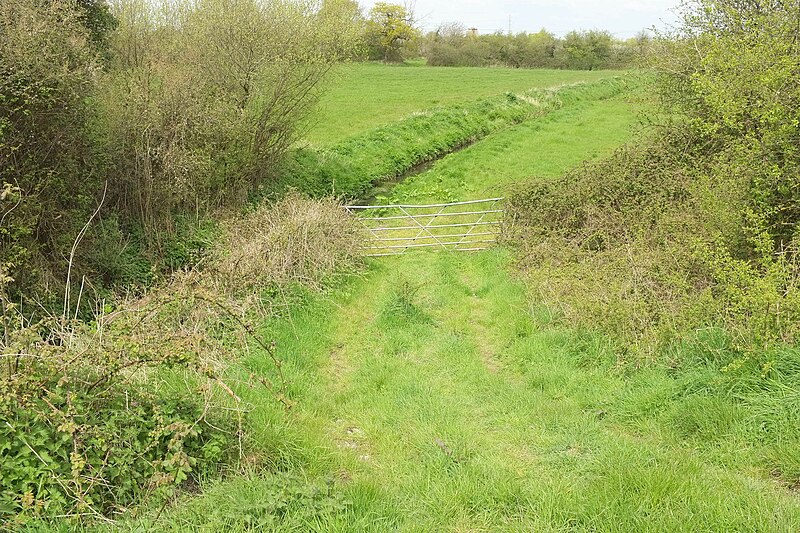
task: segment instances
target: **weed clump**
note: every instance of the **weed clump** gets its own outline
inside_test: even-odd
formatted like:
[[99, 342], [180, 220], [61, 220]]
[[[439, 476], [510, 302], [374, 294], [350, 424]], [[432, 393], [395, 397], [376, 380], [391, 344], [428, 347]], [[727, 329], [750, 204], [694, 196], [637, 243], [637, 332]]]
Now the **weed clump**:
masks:
[[407, 281], [402, 281], [390, 295], [382, 310], [381, 316], [382, 320], [390, 324], [417, 323], [427, 324], [431, 322], [431, 318], [419, 301], [418, 293], [421, 287], [413, 284]]

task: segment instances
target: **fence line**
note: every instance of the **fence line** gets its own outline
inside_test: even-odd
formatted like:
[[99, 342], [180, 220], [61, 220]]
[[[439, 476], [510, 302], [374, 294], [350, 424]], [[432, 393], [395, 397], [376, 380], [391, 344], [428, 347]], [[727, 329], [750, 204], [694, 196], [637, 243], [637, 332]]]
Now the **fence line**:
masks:
[[497, 241], [503, 210], [500, 205], [504, 198], [491, 198], [459, 202], [416, 205], [401, 204], [377, 206], [346, 206], [347, 210], [359, 220], [365, 232], [364, 250], [368, 256], [378, 256], [401, 255], [410, 250], [424, 248], [439, 248], [449, 251], [470, 251], [483, 250]]

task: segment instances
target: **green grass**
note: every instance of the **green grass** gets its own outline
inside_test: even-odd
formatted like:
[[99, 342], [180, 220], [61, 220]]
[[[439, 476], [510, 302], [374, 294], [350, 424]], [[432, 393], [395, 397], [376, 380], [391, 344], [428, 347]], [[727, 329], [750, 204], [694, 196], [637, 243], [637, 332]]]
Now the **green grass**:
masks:
[[638, 125], [639, 113], [644, 107], [635, 95], [625, 94], [607, 100], [587, 101], [560, 109], [538, 120], [525, 122], [492, 136], [485, 141], [437, 161], [431, 169], [407, 180], [393, 189], [391, 195], [393, 202], [425, 202], [431, 200], [454, 201], [507, 195], [520, 182], [533, 176], [554, 177], [586, 160], [600, 158], [607, 155], [631, 137]]
[[341, 67], [334, 75], [329, 88], [311, 119], [311, 127], [306, 140], [314, 146], [324, 146], [334, 144], [346, 138], [380, 126], [395, 122], [424, 109], [474, 101], [479, 98], [495, 96], [507, 92], [521, 92], [529, 89], [550, 87], [565, 83], [596, 80], [622, 74], [614, 71], [571, 71], [488, 68], [452, 68], [384, 65], [379, 63], [360, 63]]
[[[722, 371], [731, 361], [725, 347], [711, 335], [700, 344], [682, 347], [666, 362], [632, 369], [603, 335], [570, 329], [527, 292], [523, 280], [511, 274], [513, 258], [503, 249], [472, 254], [420, 253], [369, 261], [363, 275], [340, 283], [326, 295], [309, 295], [288, 319], [263, 324], [263, 336], [276, 339], [294, 408], [287, 413], [263, 387], [238, 386], [237, 391], [249, 406], [247, 474], [201, 483], [202, 494], [182, 498], [165, 509], [118, 525], [121, 531], [637, 531], [749, 531], [792, 532], [800, 530], [800, 499], [790, 480], [800, 478], [800, 401], [794, 376], [800, 375], [800, 351], [777, 352], [773, 379], [753, 379], [753, 369]], [[618, 98], [580, 103], [493, 135], [448, 158], [398, 189], [397, 194], [415, 198], [472, 197], [502, 193], [527, 175], [553, 176], [587, 158], [602, 156], [631, 136], [638, 104]], [[251, 376], [275, 377], [271, 362], [257, 350], [242, 357], [236, 377], [253, 383]]]
[[[690, 419], [713, 432], [721, 408], [741, 424], [749, 423], [731, 399], [703, 394], [692, 404], [680, 392], [689, 376], [675, 376], [660, 368], [640, 369], [633, 380], [615, 366], [616, 360], [600, 337], [547, 325], [548, 314], [530, 304], [523, 286], [508, 275], [509, 257], [501, 249], [472, 255], [416, 254], [373, 263], [366, 276], [345, 286], [333, 300], [321, 298], [269, 331], [284, 348], [296, 408], [283, 416], [262, 393], [242, 391], [254, 405], [254, 435], [276, 461], [271, 468], [303, 473], [254, 476], [211, 484], [204, 496], [176, 505], [161, 517], [126, 526], [130, 530], [202, 531], [247, 529], [246, 515], [277, 530], [370, 531], [794, 531], [800, 526], [800, 501], [755, 468], [726, 469], [724, 458], [730, 448], [722, 437], [669, 440], [665, 435], [682, 431]], [[262, 362], [256, 355], [246, 360], [249, 371], [264, 371]]]
[[298, 149], [284, 167], [279, 187], [289, 186], [316, 195], [334, 194], [350, 198], [362, 197], [374, 183], [399, 176], [421, 163], [430, 161], [457, 148], [515, 124], [546, 116], [562, 108], [573, 108], [582, 104], [606, 99], [630, 90], [635, 86], [635, 80], [624, 78], [610, 78], [594, 82], [525, 91], [520, 93], [507, 93], [466, 103], [439, 107], [424, 111], [390, 125], [379, 127], [320, 150]]

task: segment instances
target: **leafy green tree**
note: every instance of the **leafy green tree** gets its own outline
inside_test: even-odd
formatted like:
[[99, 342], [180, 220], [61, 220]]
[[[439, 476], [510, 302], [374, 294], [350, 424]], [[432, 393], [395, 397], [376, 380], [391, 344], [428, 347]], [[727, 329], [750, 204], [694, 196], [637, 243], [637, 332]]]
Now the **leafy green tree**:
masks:
[[[323, 0], [317, 15], [319, 27], [327, 28], [332, 37], [339, 47], [338, 57], [356, 60], [364, 60], [365, 49], [363, 40], [366, 30], [366, 20], [358, 3], [354, 0]], [[344, 38], [337, 34], [344, 31]], [[357, 35], [354, 42], [353, 35]]]
[[420, 36], [420, 32], [414, 25], [413, 15], [404, 6], [379, 2], [370, 11], [367, 23], [366, 37], [371, 59], [381, 59], [388, 62], [399, 62], [405, 59], [404, 54], [413, 48]]
[[554, 65], [554, 60], [555, 52], [558, 46], [559, 40], [554, 34], [543, 28], [538, 32], [527, 35], [527, 57], [525, 61], [525, 66], [536, 67], [545, 67]]
[[563, 51], [564, 67], [583, 70], [591, 70], [600, 68], [606, 64], [612, 55], [613, 38], [609, 32], [592, 30], [583, 32], [572, 31], [565, 36], [563, 42]]

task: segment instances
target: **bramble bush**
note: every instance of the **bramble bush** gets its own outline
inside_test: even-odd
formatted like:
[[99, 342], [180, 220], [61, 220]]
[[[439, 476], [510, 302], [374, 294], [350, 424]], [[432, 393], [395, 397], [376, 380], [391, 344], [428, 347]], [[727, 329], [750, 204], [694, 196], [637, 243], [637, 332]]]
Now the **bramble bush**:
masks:
[[511, 198], [505, 237], [517, 247], [521, 262], [536, 288], [549, 301], [556, 302], [567, 319], [587, 326], [600, 325], [618, 335], [626, 346], [638, 346], [640, 353], [649, 354], [680, 336], [702, 327], [723, 326], [745, 347], [796, 339], [800, 317], [796, 260], [788, 254], [775, 254], [772, 249], [758, 256], [752, 247], [756, 236], [746, 231], [748, 180], [713, 167], [704, 151], [687, 150], [688, 133], [676, 130], [618, 150], [611, 158], [575, 169], [559, 179], [534, 181]]
[[[209, 249], [202, 267], [175, 274], [168, 282], [135, 299], [101, 303], [92, 321], [75, 319], [77, 310], [33, 322], [25, 316], [5, 291], [12, 279], [6, 272], [0, 280], [0, 449], [4, 458], [0, 492], [0, 522], [21, 525], [38, 518], [62, 517], [73, 523], [126, 512], [129, 506], [157, 498], [170, 499], [186, 483], [231, 466], [246, 452], [246, 408], [225, 380], [226, 372], [245, 348], [257, 348], [274, 363], [273, 373], [250, 377], [245, 386], [266, 386], [277, 402], [289, 405], [285, 398], [285, 383], [273, 344], [257, 335], [255, 324], [285, 306], [285, 293], [297, 285], [321, 291], [330, 275], [357, 269], [361, 237], [356, 225], [338, 202], [310, 200], [294, 193], [274, 205], [259, 205], [249, 215], [221, 221], [217, 240]], [[69, 300], [79, 308], [81, 293]]]
[[167, 394], [152, 386], [157, 369], [187, 368], [213, 382], [217, 370], [207, 362], [212, 348], [209, 337], [189, 331], [183, 323], [188, 313], [188, 301], [174, 300], [100, 316], [94, 324], [66, 320], [60, 317], [27, 324], [16, 308], [4, 298], [3, 366], [0, 370], [0, 449], [3, 455], [3, 475], [0, 481], [0, 522], [21, 525], [34, 518], [51, 517], [78, 520], [123, 512], [132, 502], [152, 495], [169, 498], [177, 487], [200, 472], [212, 472], [230, 451], [229, 436], [234, 432], [231, 421], [208, 403], [212, 400], [210, 384], [198, 390]]

